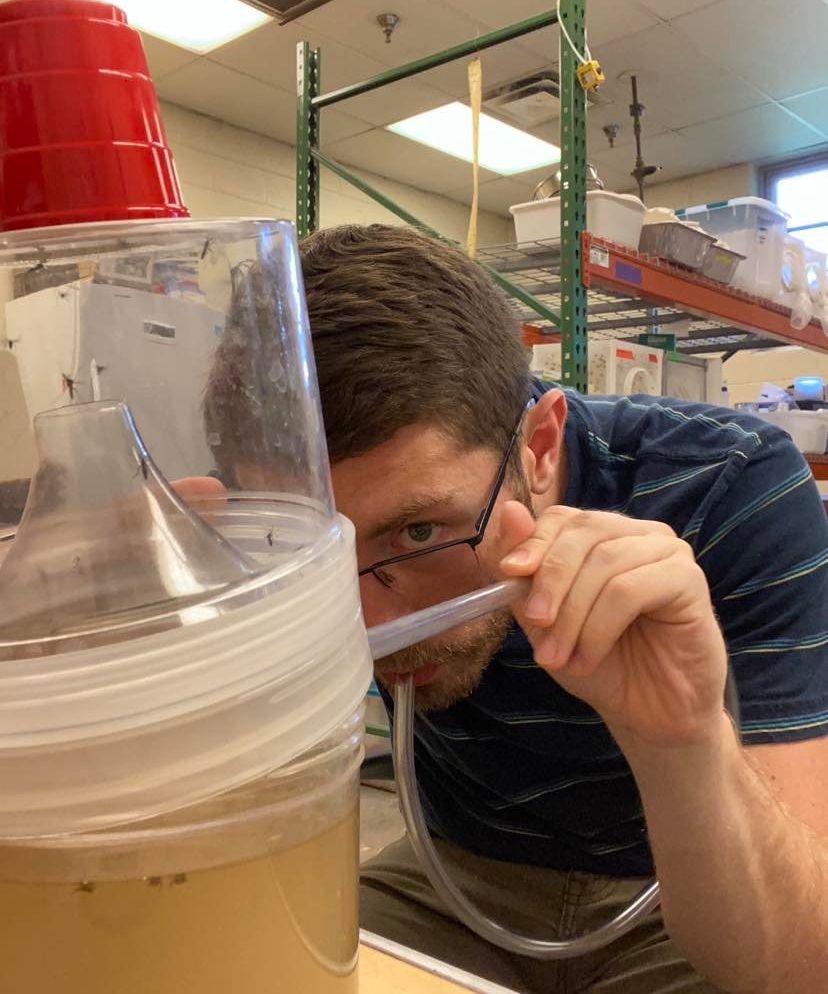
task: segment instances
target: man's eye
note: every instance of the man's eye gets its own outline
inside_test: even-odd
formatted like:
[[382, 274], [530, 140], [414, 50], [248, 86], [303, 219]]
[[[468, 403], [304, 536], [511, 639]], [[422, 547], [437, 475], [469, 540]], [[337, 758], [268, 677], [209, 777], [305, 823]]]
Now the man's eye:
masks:
[[400, 542], [406, 549], [411, 551], [434, 544], [439, 540], [442, 530], [442, 526], [428, 522], [417, 522], [404, 527], [400, 534]]

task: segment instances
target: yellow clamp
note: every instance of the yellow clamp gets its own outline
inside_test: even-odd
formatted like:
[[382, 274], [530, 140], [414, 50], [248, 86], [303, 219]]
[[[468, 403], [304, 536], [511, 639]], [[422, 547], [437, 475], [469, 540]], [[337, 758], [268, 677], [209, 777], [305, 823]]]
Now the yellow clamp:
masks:
[[605, 81], [605, 77], [597, 60], [593, 59], [581, 64], [575, 72], [581, 85], [584, 90], [589, 91], [597, 89], [601, 83]]

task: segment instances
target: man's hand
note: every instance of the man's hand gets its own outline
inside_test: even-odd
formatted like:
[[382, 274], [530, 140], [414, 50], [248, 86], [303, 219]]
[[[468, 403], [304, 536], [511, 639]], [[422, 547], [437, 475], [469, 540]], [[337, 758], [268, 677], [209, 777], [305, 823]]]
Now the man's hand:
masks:
[[537, 663], [554, 677], [564, 689], [593, 706], [617, 737], [630, 738], [651, 746], [682, 746], [701, 740], [721, 721], [727, 666], [726, 648], [713, 610], [705, 575], [695, 562], [691, 548], [663, 523], [637, 520], [616, 514], [558, 506], [547, 510], [534, 522], [525, 506], [512, 501], [504, 507], [498, 553], [508, 553], [499, 565], [506, 576], [534, 578], [528, 599], [514, 606], [516, 616], [531, 642]]

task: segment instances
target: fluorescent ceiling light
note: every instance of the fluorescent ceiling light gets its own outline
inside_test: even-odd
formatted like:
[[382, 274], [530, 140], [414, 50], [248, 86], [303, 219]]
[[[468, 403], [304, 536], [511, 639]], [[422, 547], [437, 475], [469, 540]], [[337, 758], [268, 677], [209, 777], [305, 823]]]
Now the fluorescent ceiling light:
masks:
[[[512, 175], [533, 169], [558, 163], [561, 157], [558, 147], [481, 112], [479, 135], [479, 160], [481, 167], [503, 175]], [[459, 102], [454, 102], [389, 125], [388, 130], [468, 162], [472, 162], [472, 113], [469, 107]]]
[[239, 0], [116, 0], [116, 5], [125, 11], [131, 25], [157, 37], [199, 54], [204, 54], [260, 26], [271, 19], [268, 15]]

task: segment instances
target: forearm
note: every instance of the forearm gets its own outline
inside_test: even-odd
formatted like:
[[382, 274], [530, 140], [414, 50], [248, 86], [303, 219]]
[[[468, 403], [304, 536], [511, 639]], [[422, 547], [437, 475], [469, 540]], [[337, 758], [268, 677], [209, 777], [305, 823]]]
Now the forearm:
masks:
[[828, 846], [784, 810], [739, 743], [726, 717], [703, 743], [672, 749], [647, 747], [622, 734], [616, 735], [631, 765], [640, 790], [662, 892], [662, 904], [667, 929], [692, 964], [723, 991], [749, 994], [812, 994], [823, 986], [828, 972]]

